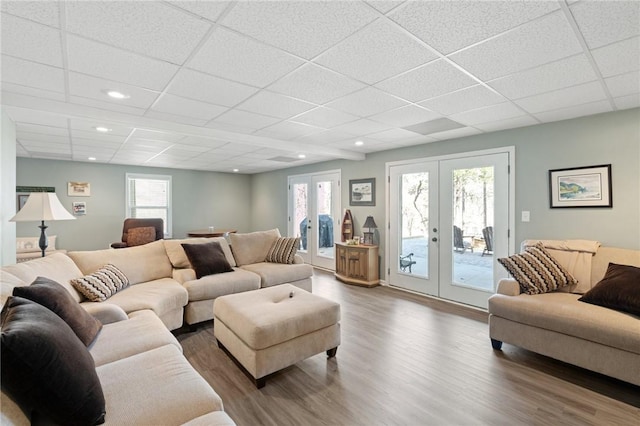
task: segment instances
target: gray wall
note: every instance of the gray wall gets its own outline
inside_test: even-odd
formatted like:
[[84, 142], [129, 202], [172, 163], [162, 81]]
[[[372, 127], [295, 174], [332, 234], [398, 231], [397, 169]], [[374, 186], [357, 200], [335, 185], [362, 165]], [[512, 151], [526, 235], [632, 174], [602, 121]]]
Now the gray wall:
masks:
[[[516, 182], [515, 206], [516, 210], [515, 236], [516, 248], [523, 239], [584, 239], [599, 240], [603, 245], [640, 249], [640, 108], [503, 131], [371, 154], [363, 161], [334, 161], [260, 174], [252, 176], [253, 229], [281, 228], [287, 230], [287, 176], [326, 170], [342, 169], [342, 209], [350, 208], [354, 216], [357, 234], [361, 233], [361, 226], [367, 215], [373, 215], [378, 225], [382, 226], [386, 214], [385, 201], [385, 162], [444, 155], [507, 146], [516, 146], [515, 176]], [[612, 164], [613, 196], [613, 208], [553, 209], [549, 208], [548, 181], [548, 170], [553, 169], [595, 165]], [[376, 177], [376, 207], [348, 207], [348, 180]], [[384, 262], [385, 229], [379, 228], [382, 263]], [[523, 209], [531, 212], [531, 222], [520, 223], [520, 213]]]
[[[181, 238], [186, 236], [187, 231], [212, 225], [222, 228], [235, 228], [242, 232], [250, 231], [251, 177], [246, 175], [193, 171], [163, 168], [153, 168], [63, 161], [17, 158], [17, 186], [54, 186], [58, 197], [65, 208], [72, 212], [72, 201], [85, 201], [87, 205], [87, 214], [72, 221], [48, 222], [47, 235], [58, 235], [57, 247], [69, 250], [89, 250], [109, 247], [110, 243], [120, 240], [125, 212], [125, 173], [138, 173], [172, 175], [173, 234], [173, 238]], [[91, 197], [67, 197], [67, 185], [68, 181], [89, 182], [91, 187]], [[17, 236], [39, 236], [38, 223], [20, 223], [17, 227]]]

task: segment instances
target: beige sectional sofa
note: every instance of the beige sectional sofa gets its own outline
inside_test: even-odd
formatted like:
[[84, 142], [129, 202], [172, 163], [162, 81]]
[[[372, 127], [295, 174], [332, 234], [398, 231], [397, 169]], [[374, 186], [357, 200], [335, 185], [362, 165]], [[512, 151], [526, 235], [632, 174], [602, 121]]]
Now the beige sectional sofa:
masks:
[[[489, 299], [489, 327], [492, 344], [495, 349], [500, 349], [503, 342], [511, 344], [640, 386], [640, 316], [578, 301], [582, 295], [560, 291], [534, 295], [520, 294], [520, 286], [513, 278], [499, 281], [497, 293]], [[609, 247], [599, 247], [591, 260], [590, 282], [587, 290], [596, 284], [604, 277], [609, 263], [640, 267], [640, 251]]]
[[[270, 264], [264, 261], [269, 246], [280, 236], [277, 230], [238, 235], [236, 240], [239, 263], [225, 238], [205, 239], [161, 240], [146, 245], [115, 250], [77, 251], [66, 254], [60, 253], [0, 268], [1, 304], [11, 295], [14, 287], [28, 285], [39, 276], [49, 278], [61, 284], [82, 307], [105, 324], [97, 339], [89, 349], [94, 359], [107, 404], [107, 424], [159, 424], [226, 425], [234, 423], [223, 411], [222, 401], [181, 355], [181, 347], [170, 331], [181, 327], [184, 323], [193, 324], [213, 318], [213, 301], [220, 296], [289, 282], [311, 292], [313, 269], [297, 256], [294, 264]], [[102, 302], [88, 302], [69, 282], [74, 279], [94, 272], [107, 264], [113, 264], [125, 274], [131, 284]], [[196, 280], [181, 243], [199, 244], [214, 240], [219, 243], [228, 261], [234, 268], [234, 272], [205, 276]], [[2, 394], [1, 424], [28, 424], [28, 419], [10, 399]], [[257, 264], [247, 263], [247, 256], [260, 260]]]

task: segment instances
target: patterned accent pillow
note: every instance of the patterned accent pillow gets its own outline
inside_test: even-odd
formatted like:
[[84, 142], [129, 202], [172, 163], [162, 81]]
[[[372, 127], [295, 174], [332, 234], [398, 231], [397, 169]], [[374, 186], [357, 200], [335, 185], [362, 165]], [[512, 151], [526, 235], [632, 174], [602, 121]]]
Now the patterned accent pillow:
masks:
[[550, 292], [566, 286], [576, 284], [575, 278], [564, 268], [546, 251], [540, 242], [534, 246], [527, 247], [524, 252], [513, 255], [507, 258], [501, 258], [497, 259], [507, 270], [519, 284], [521, 293], [528, 294], [538, 294]]
[[300, 238], [286, 237], [281, 237], [276, 239], [272, 245], [266, 257], [265, 262], [289, 264], [293, 264], [295, 255], [300, 244]]
[[127, 246], [137, 246], [147, 244], [155, 241], [156, 237], [156, 231], [155, 227], [135, 227], [137, 228], [132, 228], [127, 231]]
[[96, 302], [102, 302], [117, 292], [125, 288], [130, 284], [128, 278], [115, 265], [108, 264], [89, 275], [71, 280], [71, 285], [89, 300]]

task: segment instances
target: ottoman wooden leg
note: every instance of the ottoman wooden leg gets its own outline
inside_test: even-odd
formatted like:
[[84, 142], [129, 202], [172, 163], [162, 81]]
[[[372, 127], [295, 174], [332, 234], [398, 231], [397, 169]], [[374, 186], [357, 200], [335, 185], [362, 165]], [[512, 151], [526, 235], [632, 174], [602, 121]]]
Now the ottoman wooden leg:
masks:
[[336, 356], [337, 350], [339, 348], [335, 347], [334, 348], [327, 350], [326, 353], [328, 358], [331, 358]]

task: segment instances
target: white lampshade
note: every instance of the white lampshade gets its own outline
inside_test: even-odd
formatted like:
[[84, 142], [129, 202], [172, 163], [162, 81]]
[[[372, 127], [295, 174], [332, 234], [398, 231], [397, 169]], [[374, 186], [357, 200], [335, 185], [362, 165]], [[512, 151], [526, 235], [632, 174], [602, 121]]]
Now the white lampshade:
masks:
[[15, 222], [42, 221], [70, 220], [77, 219], [65, 209], [60, 202], [55, 193], [37, 192], [30, 194], [25, 204], [15, 216], [9, 220]]

